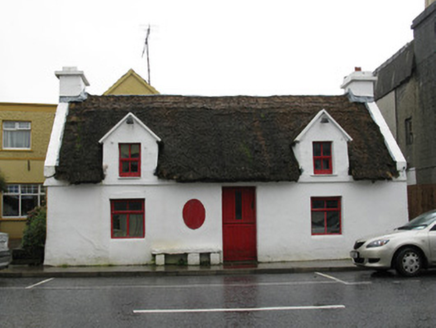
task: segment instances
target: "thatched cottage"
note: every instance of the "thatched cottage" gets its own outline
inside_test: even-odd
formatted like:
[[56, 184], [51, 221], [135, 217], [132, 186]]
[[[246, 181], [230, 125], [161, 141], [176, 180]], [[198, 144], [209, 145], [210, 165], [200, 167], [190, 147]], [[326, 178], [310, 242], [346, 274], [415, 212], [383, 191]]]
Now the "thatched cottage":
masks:
[[343, 83], [347, 94], [336, 96], [283, 96], [261, 97], [240, 96], [214, 97], [159, 95], [139, 96], [93, 96], [83, 92], [87, 82], [82, 72], [70, 68], [57, 73], [61, 84], [61, 95], [45, 165], [48, 206], [47, 235], [45, 265], [149, 264], [164, 264], [172, 260], [185, 259], [190, 265], [205, 261], [215, 264], [227, 261], [255, 261], [264, 262], [346, 258], [356, 237], [391, 228], [407, 221], [407, 200], [404, 158], [371, 97], [373, 79], [364, 72], [354, 72]]

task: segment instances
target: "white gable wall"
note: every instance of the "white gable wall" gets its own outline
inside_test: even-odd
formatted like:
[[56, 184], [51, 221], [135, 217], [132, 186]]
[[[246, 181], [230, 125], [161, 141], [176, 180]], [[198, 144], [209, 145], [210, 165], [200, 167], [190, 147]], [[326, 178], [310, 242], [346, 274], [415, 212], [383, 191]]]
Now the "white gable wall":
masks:
[[[138, 121], [135, 119], [133, 124], [127, 124], [123, 119], [114, 131], [105, 136], [103, 142], [103, 165], [105, 176], [103, 184], [123, 184], [126, 180], [130, 180], [129, 183], [135, 184], [139, 184], [158, 181], [154, 173], [157, 166], [158, 154], [158, 141], [155, 136]], [[141, 177], [119, 177], [119, 143], [141, 143]]]

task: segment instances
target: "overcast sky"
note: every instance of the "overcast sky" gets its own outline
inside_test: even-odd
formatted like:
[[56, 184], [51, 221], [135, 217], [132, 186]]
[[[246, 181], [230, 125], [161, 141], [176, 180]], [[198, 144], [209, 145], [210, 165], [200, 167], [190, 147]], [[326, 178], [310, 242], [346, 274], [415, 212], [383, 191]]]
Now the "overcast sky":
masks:
[[228, 0], [213, 1], [199, 0], [168, 1], [162, 0], [0, 0], [0, 102], [25, 102], [56, 103], [58, 99], [58, 80], [53, 73], [65, 66], [76, 66], [84, 72], [91, 85], [87, 90], [91, 94], [101, 95], [131, 68], [148, 80], [146, 59], [142, 54], [147, 26], [151, 24], [150, 47], [151, 83], [161, 94], [202, 95], [271, 95], [342, 94], [340, 87], [344, 76], [350, 74], [357, 65], [364, 70], [373, 71], [414, 37], [410, 27], [414, 18], [424, 10], [424, 0], [281, 0]]

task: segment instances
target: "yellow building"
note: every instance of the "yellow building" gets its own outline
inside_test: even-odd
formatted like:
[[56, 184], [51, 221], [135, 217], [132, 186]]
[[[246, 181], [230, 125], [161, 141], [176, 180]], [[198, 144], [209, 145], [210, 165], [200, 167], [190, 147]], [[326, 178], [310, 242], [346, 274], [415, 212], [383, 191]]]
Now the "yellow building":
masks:
[[0, 137], [0, 170], [7, 183], [7, 190], [1, 194], [0, 213], [0, 231], [9, 233], [11, 241], [15, 239], [21, 239], [26, 220], [27, 212], [45, 202], [45, 192], [43, 187], [44, 179], [43, 170], [46, 153], [56, 109], [56, 104], [0, 103], [0, 124], [2, 131]]

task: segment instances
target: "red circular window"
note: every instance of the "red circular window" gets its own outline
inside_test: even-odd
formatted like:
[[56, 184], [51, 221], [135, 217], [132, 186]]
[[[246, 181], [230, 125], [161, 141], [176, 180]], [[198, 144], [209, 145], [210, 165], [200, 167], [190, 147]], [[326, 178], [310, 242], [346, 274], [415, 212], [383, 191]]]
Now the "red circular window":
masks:
[[205, 220], [205, 209], [203, 205], [199, 200], [195, 199], [191, 199], [184, 205], [183, 212], [183, 218], [185, 223], [188, 227], [192, 229], [196, 229], [200, 228], [203, 224]]

